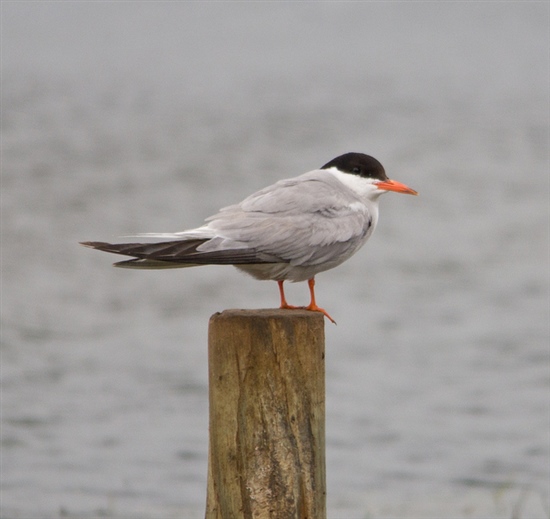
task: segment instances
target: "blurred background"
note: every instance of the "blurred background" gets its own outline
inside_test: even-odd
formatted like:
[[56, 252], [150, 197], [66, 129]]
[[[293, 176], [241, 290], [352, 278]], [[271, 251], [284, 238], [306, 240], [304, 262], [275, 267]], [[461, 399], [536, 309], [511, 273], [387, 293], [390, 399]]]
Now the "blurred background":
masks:
[[[277, 180], [312, 170], [348, 150], [372, 154], [383, 163], [389, 176], [420, 191], [419, 198], [388, 194], [382, 199], [379, 228], [366, 247], [343, 266], [317, 277], [317, 299], [339, 323], [327, 325], [327, 452], [328, 516], [334, 519], [395, 518], [549, 518], [549, 317], [549, 5], [543, 2], [2, 2], [2, 518], [100, 517], [163, 519], [204, 515], [207, 459], [207, 327], [210, 314], [228, 308], [261, 308], [279, 305], [276, 283], [254, 281], [228, 266], [154, 272], [120, 271], [109, 266], [116, 257], [79, 247], [78, 240], [108, 240], [139, 232], [177, 231], [200, 225], [212, 213]], [[295, 304], [308, 303], [306, 284], [289, 285], [288, 298]]]

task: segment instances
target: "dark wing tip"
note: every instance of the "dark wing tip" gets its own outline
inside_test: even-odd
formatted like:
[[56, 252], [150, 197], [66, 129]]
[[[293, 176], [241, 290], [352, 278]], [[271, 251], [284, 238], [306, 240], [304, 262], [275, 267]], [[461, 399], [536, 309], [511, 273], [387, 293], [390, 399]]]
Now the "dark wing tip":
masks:
[[107, 244], [103, 242], [83, 241], [84, 242], [79, 242], [79, 244], [89, 248], [92, 248], [96, 249], [101, 247], [102, 246], [107, 245]]

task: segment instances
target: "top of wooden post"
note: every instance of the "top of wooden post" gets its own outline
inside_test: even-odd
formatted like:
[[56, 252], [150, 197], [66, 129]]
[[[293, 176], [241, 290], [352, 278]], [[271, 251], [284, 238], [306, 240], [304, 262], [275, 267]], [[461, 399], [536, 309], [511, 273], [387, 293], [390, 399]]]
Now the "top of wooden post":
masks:
[[297, 319], [307, 319], [314, 323], [320, 322], [324, 324], [324, 317], [321, 313], [304, 309], [227, 309], [221, 312], [218, 312], [212, 315], [210, 319], [220, 319], [241, 318], [252, 319], [250, 318], [275, 319], [288, 319], [292, 320]]

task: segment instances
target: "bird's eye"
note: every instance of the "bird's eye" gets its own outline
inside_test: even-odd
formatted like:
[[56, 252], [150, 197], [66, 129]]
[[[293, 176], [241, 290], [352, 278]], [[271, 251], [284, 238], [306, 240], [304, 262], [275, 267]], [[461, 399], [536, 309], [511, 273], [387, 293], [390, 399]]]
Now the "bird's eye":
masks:
[[354, 167], [352, 170], [352, 173], [359, 174], [361, 171], [362, 170], [358, 167]]

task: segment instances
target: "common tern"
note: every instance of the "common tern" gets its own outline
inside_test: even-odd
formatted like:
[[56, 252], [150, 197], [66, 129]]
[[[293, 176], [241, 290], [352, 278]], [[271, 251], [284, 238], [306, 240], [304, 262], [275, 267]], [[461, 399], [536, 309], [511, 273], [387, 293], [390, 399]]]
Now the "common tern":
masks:
[[[303, 308], [321, 313], [334, 323], [332, 317], [316, 303], [314, 288], [316, 274], [334, 268], [348, 259], [362, 247], [374, 231], [378, 221], [378, 204], [380, 195], [389, 191], [417, 195], [416, 191], [403, 184], [388, 178], [381, 163], [373, 157], [360, 153], [347, 153], [333, 159], [322, 167], [293, 178], [281, 180], [252, 194], [239, 203], [223, 208], [216, 214], [206, 219], [205, 224], [197, 228], [175, 233], [148, 233], [135, 236], [141, 238], [152, 238], [163, 240], [152, 243], [130, 243], [80, 242], [86, 247], [128, 256], [133, 258], [115, 263], [116, 267], [139, 269], [156, 269], [179, 268], [211, 264], [218, 265], [232, 265], [257, 279], [278, 281], [281, 309]], [[287, 304], [283, 284], [287, 280], [293, 282], [308, 281], [311, 303], [306, 307], [297, 307]]]

